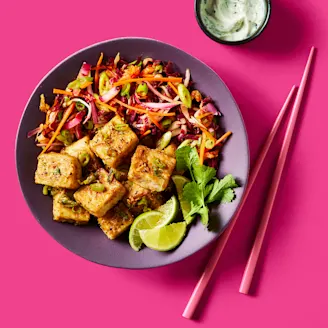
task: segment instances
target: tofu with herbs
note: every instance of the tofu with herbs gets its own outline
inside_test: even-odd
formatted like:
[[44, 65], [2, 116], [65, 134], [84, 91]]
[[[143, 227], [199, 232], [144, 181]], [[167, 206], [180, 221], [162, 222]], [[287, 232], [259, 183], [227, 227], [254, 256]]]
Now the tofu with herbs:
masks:
[[88, 185], [84, 186], [77, 190], [74, 194], [74, 199], [85, 209], [94, 216], [99, 217], [103, 216], [120, 201], [125, 194], [126, 190], [124, 186], [118, 181], [117, 181], [113, 175], [109, 175], [107, 171], [101, 168], [96, 171], [95, 175], [97, 180]]
[[35, 183], [49, 186], [54, 187], [70, 189], [76, 189], [80, 186], [79, 181], [82, 175], [82, 169], [78, 159], [74, 157], [67, 154], [63, 154], [52, 152], [46, 153], [39, 156], [38, 159], [37, 169], [35, 173]]
[[156, 209], [164, 203], [164, 199], [160, 193], [151, 191], [142, 187], [131, 181], [125, 181], [124, 185], [127, 191], [123, 201], [133, 215], [137, 216], [143, 212]]
[[72, 199], [66, 191], [62, 190], [53, 196], [53, 219], [58, 222], [67, 222], [72, 223], [77, 225], [86, 224], [88, 223], [90, 218], [90, 214], [83, 208], [77, 204], [77, 202]]
[[117, 168], [131, 152], [133, 152], [137, 145], [139, 141], [137, 136], [131, 129], [128, 124], [123, 121], [122, 118], [117, 115], [112, 119], [104, 126], [98, 131], [94, 137], [90, 142], [90, 146], [92, 150], [104, 163], [108, 167]]
[[113, 240], [123, 233], [123, 232], [127, 230], [134, 220], [130, 212], [122, 202], [119, 202], [115, 207], [110, 210], [103, 216], [98, 219], [98, 223], [103, 232], [105, 233], [108, 238]]
[[77, 158], [81, 164], [83, 169], [84, 168], [90, 171], [95, 171], [101, 167], [101, 166], [100, 162], [91, 149], [89, 144], [90, 142], [90, 138], [89, 136], [85, 136], [77, 141], [70, 145], [65, 147], [61, 152], [62, 153], [70, 155]]
[[133, 182], [144, 188], [154, 191], [160, 192], [166, 189], [173, 171], [175, 167], [176, 163], [176, 159], [168, 155], [163, 151], [155, 149], [151, 149], [145, 146], [139, 145], [136, 150], [132, 158], [130, 167], [128, 175], [128, 179]]

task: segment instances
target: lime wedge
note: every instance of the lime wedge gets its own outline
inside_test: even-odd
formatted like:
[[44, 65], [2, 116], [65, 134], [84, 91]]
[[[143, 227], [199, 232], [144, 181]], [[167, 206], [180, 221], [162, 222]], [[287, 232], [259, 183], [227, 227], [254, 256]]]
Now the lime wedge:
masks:
[[167, 202], [155, 210], [153, 211], [146, 212], [138, 216], [134, 221], [130, 229], [129, 236], [129, 241], [130, 245], [135, 251], [139, 251], [142, 245], [142, 241], [139, 234], [139, 230], [151, 229], [155, 227], [167, 225], [174, 220], [178, 212], [178, 202], [175, 196], [172, 196]]
[[165, 218], [165, 224], [171, 223], [175, 218], [178, 213], [179, 207], [178, 201], [176, 197], [176, 196], [173, 195], [167, 202], [156, 209], [156, 211], [162, 212]]
[[187, 178], [183, 176], [179, 175], [175, 175], [171, 177], [176, 187], [177, 193], [178, 193], [178, 197], [184, 220], [189, 224], [194, 220], [195, 215], [191, 216], [192, 215], [189, 215], [191, 209], [191, 205], [189, 201], [183, 199], [183, 188], [186, 183], [190, 182], [191, 181]]
[[187, 226], [186, 222], [180, 222], [178, 223], [173, 223], [169, 225], [158, 227], [151, 229], [144, 230], [140, 230], [140, 236], [144, 244], [148, 247], [154, 250], [161, 251], [167, 251], [171, 250], [175, 248], [180, 244], [184, 237], [186, 232], [186, 226]]

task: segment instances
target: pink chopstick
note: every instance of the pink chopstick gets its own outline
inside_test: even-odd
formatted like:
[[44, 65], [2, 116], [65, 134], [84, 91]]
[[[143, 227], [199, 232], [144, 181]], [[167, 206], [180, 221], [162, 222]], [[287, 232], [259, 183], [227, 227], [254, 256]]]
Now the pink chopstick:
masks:
[[283, 118], [288, 108], [296, 87], [293, 86], [283, 106], [278, 115], [270, 133], [268, 136], [251, 172], [247, 186], [242, 200], [232, 221], [218, 241], [213, 253], [206, 266], [204, 271], [195, 288], [183, 313], [183, 317], [191, 319], [206, 287], [211, 277], [219, 259], [224, 249], [233, 229], [244, 204], [252, 187], [268, 151], [277, 132]]
[[240, 287], [239, 292], [244, 294], [248, 294], [260, 252], [271, 213], [281, 177], [291, 141], [301, 103], [305, 88], [314, 54], [315, 48], [312, 46], [309, 56], [303, 75], [288, 124], [286, 132], [273, 177], [268, 196], [260, 223], [250, 256], [244, 273]]

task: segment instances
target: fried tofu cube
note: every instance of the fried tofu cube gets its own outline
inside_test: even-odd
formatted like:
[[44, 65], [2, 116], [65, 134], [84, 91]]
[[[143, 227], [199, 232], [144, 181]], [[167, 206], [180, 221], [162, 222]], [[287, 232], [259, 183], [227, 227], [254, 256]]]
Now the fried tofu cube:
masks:
[[80, 186], [79, 181], [82, 175], [82, 169], [80, 164], [78, 160], [74, 157], [67, 154], [63, 154], [52, 152], [46, 153], [39, 156], [38, 159], [37, 169], [35, 173], [35, 183], [49, 186], [70, 189], [76, 189]]
[[75, 205], [76, 202], [70, 198], [66, 191], [63, 190], [54, 195], [53, 200], [53, 219], [58, 222], [67, 222], [72, 223], [77, 225], [84, 224], [88, 224], [90, 217], [90, 215], [85, 209], [78, 205]]
[[131, 164], [128, 175], [128, 179], [139, 185], [144, 188], [154, 191], [160, 192], [166, 189], [170, 179], [172, 173], [175, 167], [176, 163], [176, 159], [168, 155], [163, 151], [155, 149], [151, 149], [145, 146], [139, 145], [136, 150], [132, 158]]
[[123, 201], [133, 215], [136, 216], [146, 211], [156, 209], [164, 203], [164, 199], [160, 193], [151, 191], [142, 187], [131, 181], [125, 181], [124, 185], [127, 191]]
[[90, 185], [83, 186], [74, 193], [74, 197], [77, 202], [85, 209], [93, 215], [97, 217], [101, 217], [103, 216], [122, 199], [126, 192], [126, 190], [124, 186], [112, 176], [109, 175], [106, 170], [102, 169], [97, 169], [96, 175], [98, 178], [99, 183], [104, 189], [103, 191], [95, 190], [95, 183], [91, 183]]
[[98, 131], [94, 137], [90, 142], [90, 146], [93, 151], [97, 156], [103, 160], [104, 164], [108, 167], [117, 168], [124, 160], [136, 147], [139, 141], [137, 136], [125, 122], [117, 115]]
[[175, 144], [171, 144], [168, 146], [163, 150], [165, 154], [169, 155], [170, 156], [175, 158], [176, 156], [175, 154], [177, 147]]
[[98, 223], [103, 232], [105, 233], [108, 238], [113, 240], [123, 233], [123, 232], [127, 230], [134, 220], [128, 209], [126, 207], [121, 201], [115, 207], [108, 211], [105, 215], [98, 219]]
[[85, 168], [89, 171], [95, 171], [101, 167], [100, 161], [98, 159], [92, 151], [89, 144], [90, 142], [90, 138], [89, 136], [85, 136], [68, 146], [62, 149], [61, 153], [67, 154], [77, 158], [80, 162], [83, 161], [86, 163]]

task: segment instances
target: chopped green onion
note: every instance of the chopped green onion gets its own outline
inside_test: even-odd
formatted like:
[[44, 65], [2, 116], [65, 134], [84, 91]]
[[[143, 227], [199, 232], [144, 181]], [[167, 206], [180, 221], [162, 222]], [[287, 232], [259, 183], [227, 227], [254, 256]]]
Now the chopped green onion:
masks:
[[148, 92], [148, 87], [146, 83], [143, 83], [139, 84], [136, 90], [137, 94], [139, 94], [141, 96], [146, 96]]
[[57, 136], [56, 139], [64, 143], [66, 147], [68, 145], [69, 145], [73, 142], [73, 138], [71, 134], [68, 130], [62, 130], [60, 134], [60, 135]]
[[78, 158], [83, 168], [84, 166], [85, 168], [86, 164], [87, 166], [90, 160], [90, 155], [87, 153], [83, 153], [79, 154]]
[[49, 187], [45, 185], [45, 187], [44, 185], [42, 191], [43, 195], [46, 195], [44, 196], [48, 195]]
[[87, 177], [84, 181], [80, 182], [81, 185], [86, 185], [90, 184], [98, 179], [96, 177], [93, 173]]
[[127, 130], [128, 126], [128, 124], [124, 123], [122, 124], [118, 124], [114, 125], [114, 129], [117, 131], [123, 131]]
[[155, 72], [157, 72], [162, 73], [163, 69], [163, 66], [161, 65], [156, 65], [155, 68]]
[[128, 65], [133, 65], [137, 63], [137, 60], [133, 60], [135, 61], [129, 63]]
[[162, 161], [157, 158], [154, 158], [153, 160], [153, 164], [157, 167], [161, 169], [165, 169], [166, 168], [166, 164], [162, 162]]
[[158, 140], [156, 144], [156, 148], [160, 149], [161, 150], [168, 146], [170, 142], [172, 137], [172, 133], [171, 131], [167, 131], [167, 132], [163, 134], [161, 138]]
[[179, 145], [177, 149], [187, 146], [190, 146], [193, 141], [192, 139], [187, 139], [185, 140]]
[[63, 111], [59, 111], [57, 116], [59, 121], [61, 121], [63, 116]]
[[93, 78], [88, 76], [86, 76], [77, 79], [69, 83], [67, 87], [70, 89], [80, 89], [81, 87], [82, 86], [88, 82], [92, 82], [93, 80]]
[[169, 128], [172, 123], [173, 122], [169, 119], [167, 118], [163, 120], [162, 123], [163, 128], [167, 129], [168, 128]]
[[121, 91], [120, 95], [123, 97], [125, 96], [128, 97], [131, 95], [129, 94], [131, 85], [132, 84], [128, 83], [124, 85]]
[[73, 207], [78, 205], [78, 203], [77, 202], [70, 199], [66, 196], [63, 196], [60, 201], [62, 205], [66, 206], [67, 207]]
[[85, 127], [87, 130], [92, 130], [94, 126], [92, 120], [91, 122], [90, 120], [86, 122]]
[[102, 95], [109, 91], [110, 87], [110, 83], [109, 78], [106, 72], [104, 71], [100, 73], [99, 78], [99, 91], [100, 95]]
[[84, 103], [83, 105], [81, 102], [76, 102], [75, 106], [78, 111], [81, 111], [85, 109]]
[[183, 103], [187, 108], [191, 108], [192, 103], [192, 99], [189, 90], [184, 86], [185, 85], [180, 83], [178, 86], [178, 94], [180, 98]]
[[213, 148], [215, 144], [213, 140], [209, 139], [207, 139], [205, 143], [205, 147], [208, 149], [212, 149]]
[[90, 185], [91, 189], [96, 192], [103, 192], [105, 188], [105, 186], [103, 184], [99, 183], [94, 183]]

